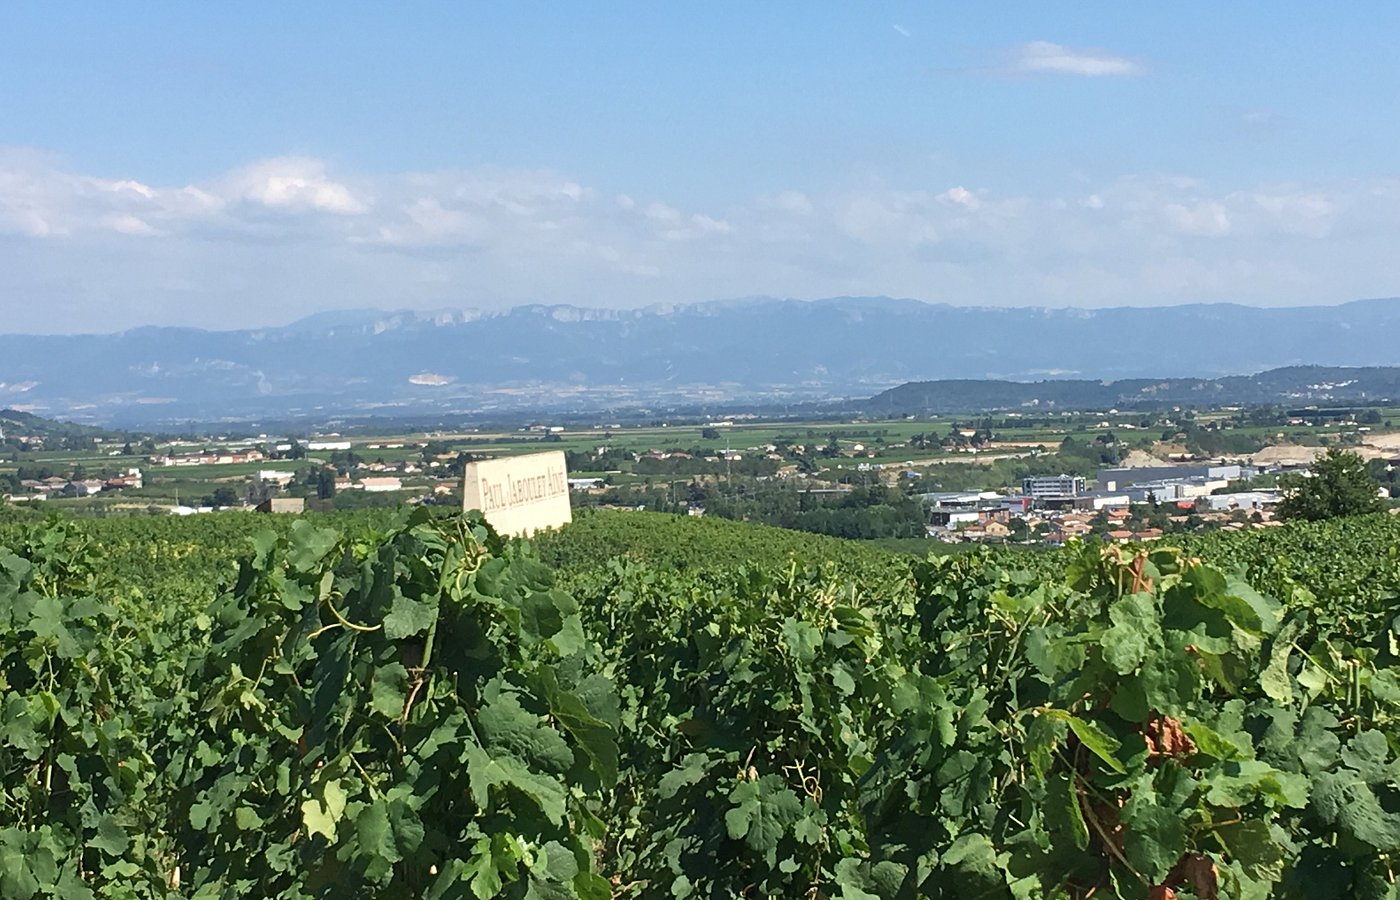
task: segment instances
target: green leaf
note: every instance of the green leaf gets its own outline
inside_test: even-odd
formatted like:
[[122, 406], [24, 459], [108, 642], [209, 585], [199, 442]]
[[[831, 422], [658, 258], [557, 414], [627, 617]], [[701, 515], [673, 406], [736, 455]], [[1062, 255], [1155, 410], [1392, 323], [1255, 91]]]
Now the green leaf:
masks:
[[94, 900], [94, 895], [91, 889], [85, 884], [77, 873], [71, 870], [64, 870], [55, 885], [52, 896], [65, 900]]
[[567, 772], [574, 760], [573, 751], [559, 732], [549, 726], [547, 720], [524, 709], [515, 693], [510, 691], [501, 691], [478, 712], [478, 723], [487, 748], [494, 756], [506, 752], [532, 767], [554, 772]]
[[595, 717], [580, 697], [560, 687], [552, 671], [545, 669], [538, 680], [549, 705], [551, 715], [577, 741], [605, 786], [610, 787], [617, 783], [619, 759], [615, 731], [609, 724]]
[[1066, 716], [1036, 715], [1027, 727], [1025, 750], [1033, 769], [1039, 777], [1044, 778], [1054, 765], [1055, 756], [1053, 751], [1064, 741], [1067, 730]]
[[269, 556], [276, 547], [279, 540], [277, 532], [269, 529], [260, 532], [249, 538], [254, 552], [254, 566], [260, 569], [265, 568]]
[[1204, 723], [1198, 722], [1184, 722], [1183, 728], [1195, 744], [1199, 754], [1220, 761], [1237, 759], [1252, 751], [1252, 744], [1240, 746]]
[[1124, 842], [1125, 854], [1136, 869], [1155, 883], [1160, 882], [1187, 849], [1185, 828], [1180, 811], [1158, 805], [1151, 779], [1144, 778], [1123, 806], [1119, 819], [1127, 827]]
[[787, 651], [796, 659], [805, 664], [809, 664], [815, 659], [817, 651], [821, 644], [822, 638], [820, 631], [810, 624], [793, 618], [788, 618], [783, 622], [781, 630]]
[[1234, 619], [1236, 624], [1251, 631], [1271, 634], [1278, 630], [1278, 613], [1281, 608], [1281, 604], [1257, 591], [1243, 579], [1237, 576], [1231, 576], [1227, 583], [1228, 594], [1246, 605], [1249, 611], [1247, 616], [1241, 616], [1233, 606], [1224, 611]]
[[1341, 742], [1333, 731], [1341, 726], [1335, 714], [1319, 706], [1310, 706], [1303, 715], [1297, 739], [1291, 745], [1304, 771], [1314, 774], [1330, 768], [1338, 758]]
[[1239, 862], [1252, 877], [1269, 882], [1276, 882], [1282, 875], [1289, 860], [1288, 851], [1275, 840], [1267, 823], [1256, 819], [1218, 827], [1215, 832], [1216, 836], [1225, 846], [1231, 858]]
[[1373, 784], [1383, 783], [1389, 781], [1400, 781], [1400, 776], [1395, 765], [1386, 763], [1389, 757], [1389, 744], [1384, 733], [1375, 729], [1362, 732], [1351, 739], [1341, 751], [1340, 756], [1343, 763], [1358, 772], [1364, 781]]
[[961, 835], [942, 853], [941, 864], [955, 871], [960, 882], [958, 892], [960, 897], [1000, 897], [1005, 889], [1004, 871], [998, 858], [996, 849], [988, 837], [979, 833]]
[[1293, 681], [1288, 668], [1295, 641], [1305, 628], [1302, 620], [1296, 617], [1288, 620], [1279, 630], [1273, 639], [1269, 654], [1269, 661], [1260, 675], [1260, 684], [1266, 696], [1280, 704], [1291, 704], [1293, 700]]
[[402, 715], [409, 690], [409, 678], [407, 670], [400, 663], [391, 663], [375, 670], [371, 683], [371, 708], [385, 718], [396, 720]]
[[339, 543], [340, 535], [337, 530], [326, 528], [318, 528], [305, 519], [298, 519], [292, 524], [286, 558], [288, 563], [295, 571], [310, 572]]
[[565, 615], [561, 610], [556, 592], [541, 591], [527, 594], [520, 603], [521, 615], [521, 632], [532, 641], [548, 640], [563, 630]]
[[750, 848], [763, 855], [770, 866], [775, 865], [778, 842], [801, 814], [801, 801], [780, 776], [768, 773], [755, 781], [744, 781], [731, 791], [729, 798], [732, 807], [725, 813], [725, 822], [729, 836], [734, 839], [743, 839]]
[[1089, 832], [1076, 789], [1074, 777], [1067, 773], [1057, 773], [1047, 782], [1044, 814], [1046, 827], [1057, 841], [1063, 834], [1080, 851], [1086, 850], [1089, 843]]
[[378, 879], [374, 873], [384, 874], [393, 863], [402, 859], [389, 819], [387, 802], [382, 798], [377, 798], [363, 808], [357, 816], [354, 822], [358, 855], [369, 859], [370, 878]]
[[336, 826], [344, 815], [347, 797], [338, 780], [330, 779], [320, 785], [320, 798], [309, 798], [301, 804], [304, 826], [309, 834], [321, 834], [330, 841], [334, 841], [336, 837]]
[[[491, 837], [480, 837], [473, 846], [471, 854], [462, 869], [458, 878], [467, 882], [472, 893], [479, 900], [488, 900], [498, 896], [503, 886], [500, 867], [503, 862], [511, 872], [517, 867], [514, 859], [498, 860]], [[507, 835], [498, 835], [503, 840], [508, 840]]]
[[1260, 685], [1266, 697], [1280, 704], [1291, 704], [1293, 700], [1293, 681], [1288, 671], [1291, 644], [1281, 647], [1275, 647], [1268, 664], [1260, 674]]
[[801, 817], [793, 827], [793, 833], [798, 841], [815, 846], [820, 842], [823, 832], [822, 827], [825, 821], [824, 815], [814, 815], [808, 814]]
[[24, 851], [17, 847], [9, 846], [0, 846], [0, 896], [25, 900], [37, 894], [40, 888], [39, 883], [30, 870]]
[[573, 888], [579, 900], [611, 900], [613, 893], [612, 887], [608, 880], [595, 873], [581, 871], [573, 878]]
[[1309, 782], [1305, 776], [1276, 769], [1266, 763], [1255, 760], [1238, 760], [1225, 763], [1204, 782], [1206, 802], [1223, 807], [1240, 807], [1262, 798], [1275, 807], [1303, 808], [1307, 803]]
[[838, 662], [832, 665], [829, 670], [833, 686], [845, 697], [849, 697], [857, 692], [857, 684], [848, 667], [843, 663]]
[[124, 854], [129, 843], [129, 839], [124, 830], [110, 815], [103, 815], [98, 823], [96, 833], [88, 842], [89, 846], [93, 847], [112, 857], [119, 857]]
[[1120, 741], [1098, 722], [1069, 715], [1067, 721], [1070, 729], [1080, 741], [1084, 747], [1102, 760], [1111, 770], [1120, 774], [1126, 774], [1126, 769], [1115, 755], [1121, 747]]
[[696, 753], [687, 755], [682, 761], [681, 765], [662, 776], [658, 783], [657, 792], [660, 797], [667, 800], [673, 798], [682, 787], [697, 783], [705, 777], [709, 768], [709, 758], [703, 754]]
[[467, 748], [467, 768], [472, 797], [482, 810], [492, 810], [491, 793], [493, 788], [502, 787], [513, 788], [532, 801], [551, 823], [557, 825], [563, 821], [567, 794], [561, 783], [553, 778], [535, 772], [515, 758], [507, 755], [494, 756], [478, 746], [469, 744]]
[[438, 606], [435, 598], [431, 600], [416, 600], [399, 594], [394, 597], [389, 612], [383, 619], [384, 637], [390, 640], [399, 640], [425, 632], [438, 619]]
[[529, 870], [529, 877], [525, 896], [526, 900], [575, 900], [574, 886], [580, 871], [575, 855], [557, 841], [549, 841], [539, 848]]
[[1201, 692], [1202, 678], [1196, 659], [1184, 653], [1151, 653], [1144, 662], [1140, 676], [1144, 702], [1148, 709], [1168, 714], [1173, 714], [1188, 707]]
[[403, 800], [376, 797], [359, 812], [355, 819], [356, 853], [365, 863], [366, 876], [372, 881], [383, 882], [392, 872], [392, 866], [419, 847], [424, 836], [423, 826]]
[[102, 874], [105, 878], [120, 882], [128, 881], [138, 874], [141, 870], [139, 866], [128, 860], [118, 860], [103, 867]]
[[61, 658], [72, 659], [82, 655], [82, 649], [74, 639], [65, 622], [63, 601], [54, 596], [42, 596], [35, 602], [28, 626], [38, 638], [55, 641], [56, 651]]
[[1312, 806], [1323, 820], [1380, 852], [1393, 852], [1400, 849], [1400, 815], [1387, 811], [1368, 785], [1354, 773], [1345, 771], [1337, 773], [1321, 773], [1313, 781]]
[[1118, 600], [1110, 608], [1109, 615], [1112, 626], [1104, 632], [1100, 640], [1104, 660], [1120, 675], [1128, 674], [1139, 666], [1147, 654], [1153, 636], [1160, 633], [1160, 623], [1161, 617], [1151, 594], [1135, 593]]

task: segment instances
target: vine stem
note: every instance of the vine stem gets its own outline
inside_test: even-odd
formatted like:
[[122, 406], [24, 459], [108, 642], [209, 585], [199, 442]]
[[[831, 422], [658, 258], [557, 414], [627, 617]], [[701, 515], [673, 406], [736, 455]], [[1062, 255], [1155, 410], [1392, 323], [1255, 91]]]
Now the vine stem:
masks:
[[360, 633], [369, 633], [383, 629], [383, 624], [376, 625], [372, 626], [362, 625], [351, 622], [342, 615], [336, 607], [332, 599], [327, 596], [326, 604], [340, 625]]
[[351, 763], [359, 773], [362, 779], [371, 792], [379, 799], [383, 799], [384, 795], [377, 787], [366, 771], [361, 765], [355, 757], [353, 753], [348, 753], [347, 755]]
[[1082, 791], [1075, 791], [1078, 797], [1081, 810], [1086, 820], [1093, 828], [1107, 852], [1130, 872], [1146, 887], [1151, 886], [1147, 879], [1130, 864], [1108, 834], [1101, 823], [1093, 812], [1092, 808], [1086, 801], [1086, 797]]

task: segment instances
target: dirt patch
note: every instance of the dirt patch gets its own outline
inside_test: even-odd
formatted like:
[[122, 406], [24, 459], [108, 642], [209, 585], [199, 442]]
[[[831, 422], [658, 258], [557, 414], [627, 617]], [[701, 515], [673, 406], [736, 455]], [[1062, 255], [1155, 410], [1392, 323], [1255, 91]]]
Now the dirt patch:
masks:
[[1389, 433], [1369, 436], [1365, 442], [1366, 445], [1384, 451], [1395, 451], [1400, 450], [1400, 433]]
[[1165, 465], [1164, 461], [1142, 450], [1134, 449], [1128, 453], [1118, 465], [1123, 468], [1144, 468], [1159, 467]]
[[1250, 461], [1256, 466], [1285, 465], [1309, 465], [1326, 450], [1322, 447], [1310, 447], [1288, 444], [1281, 444], [1264, 448], [1250, 456]]

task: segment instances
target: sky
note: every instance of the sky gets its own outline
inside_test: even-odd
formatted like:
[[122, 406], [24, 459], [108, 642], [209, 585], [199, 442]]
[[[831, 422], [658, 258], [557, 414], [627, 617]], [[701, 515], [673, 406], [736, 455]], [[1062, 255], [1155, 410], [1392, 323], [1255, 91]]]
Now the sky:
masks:
[[106, 332], [153, 324], [222, 328], [263, 327], [331, 309], [498, 309], [527, 302], [625, 308], [750, 296], [886, 295], [973, 306], [1105, 306], [1224, 302], [1279, 307], [1400, 294], [1400, 4], [1281, 3], [1036, 3], [413, 3], [0, 3], [0, 332]]

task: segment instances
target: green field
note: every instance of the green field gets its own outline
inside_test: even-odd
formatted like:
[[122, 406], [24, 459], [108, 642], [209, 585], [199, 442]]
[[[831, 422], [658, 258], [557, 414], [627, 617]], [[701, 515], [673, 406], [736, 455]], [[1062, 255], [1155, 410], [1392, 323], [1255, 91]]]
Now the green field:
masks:
[[[107, 455], [111, 442], [81, 450], [25, 450], [12, 444], [0, 460], [0, 479], [12, 479], [17, 494], [19, 474], [104, 477], [138, 466], [145, 474], [145, 486], [78, 499], [51, 497], [49, 503], [86, 515], [143, 515], [180, 505], [202, 505], [218, 489], [232, 490], [238, 498], [263, 496], [263, 487], [249, 483], [255, 471], [266, 468], [296, 471], [300, 482], [294, 493], [319, 497], [312, 484], [321, 466], [333, 464], [339, 475], [358, 478], [373, 473], [356, 465], [380, 462], [390, 466], [439, 460], [441, 467], [406, 476], [407, 496], [424, 496], [440, 485], [453, 489], [465, 459], [557, 449], [571, 453], [571, 475], [607, 478], [610, 486], [625, 489], [602, 498], [580, 495], [578, 503], [684, 509], [686, 488], [693, 481], [725, 484], [724, 492], [764, 492], [774, 487], [730, 466], [700, 459], [656, 473], [630, 455], [678, 450], [711, 457], [727, 449], [743, 454], [749, 466], [771, 446], [782, 447], [781, 460], [763, 460], [765, 479], [782, 467], [784, 483], [808, 486], [892, 484], [907, 470], [922, 479], [902, 483], [907, 490], [1013, 489], [1024, 476], [1062, 470], [1085, 475], [1137, 449], [1164, 455], [1195, 446], [1204, 456], [1247, 452], [1272, 444], [1353, 444], [1391, 431], [1400, 411], [1387, 408], [1372, 411], [1381, 421], [1366, 433], [1349, 424], [1288, 425], [1279, 410], [1200, 410], [1118, 413], [1003, 413], [866, 421], [770, 421], [738, 419], [728, 424], [677, 423], [575, 428], [553, 433], [543, 430], [435, 432], [352, 436], [350, 454], [313, 451], [304, 458], [237, 464], [164, 467], [150, 464], [147, 455]], [[153, 454], [258, 445], [258, 440], [183, 442], [177, 445], [132, 434], [133, 447], [147, 446]], [[958, 431], [991, 435], [974, 453]], [[1068, 438], [1092, 452], [1062, 453], [1060, 444]], [[358, 497], [345, 497], [337, 505], [360, 506]], [[598, 448], [610, 448], [616, 454], [596, 459]], [[260, 443], [272, 453], [275, 440]]]
[[1053, 552], [986, 551], [927, 558], [856, 543], [710, 519], [599, 512], [529, 543], [501, 541], [471, 519], [419, 510], [324, 515], [50, 520], [19, 510], [0, 517], [0, 897], [1219, 897], [1393, 898], [1400, 841], [1400, 668], [1400, 518], [1386, 515], [1189, 540], [1184, 549], [1081, 546]]

